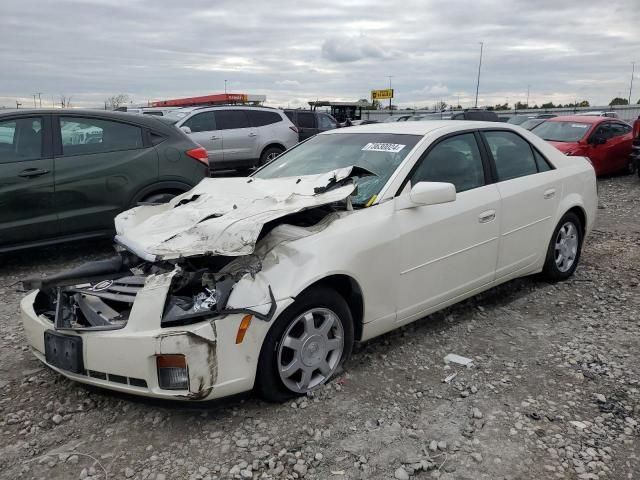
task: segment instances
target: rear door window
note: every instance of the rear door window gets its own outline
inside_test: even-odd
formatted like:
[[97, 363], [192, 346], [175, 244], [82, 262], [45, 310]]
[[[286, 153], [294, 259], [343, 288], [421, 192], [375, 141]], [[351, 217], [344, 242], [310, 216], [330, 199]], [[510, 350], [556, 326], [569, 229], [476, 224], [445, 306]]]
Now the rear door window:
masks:
[[525, 140], [515, 133], [503, 131], [486, 131], [481, 133], [483, 133], [494, 160], [498, 176], [498, 181], [504, 181], [537, 173], [538, 169], [531, 145]]
[[216, 124], [219, 130], [224, 130], [246, 128], [250, 126], [247, 114], [242, 110], [220, 110], [215, 112]]
[[60, 132], [62, 147], [62, 155], [67, 156], [93, 154], [144, 148], [142, 130], [139, 126], [95, 118], [85, 118], [67, 117], [61, 116], [60, 121]]
[[183, 124], [183, 126], [188, 127], [192, 133], [207, 131], [213, 131], [217, 130], [216, 125], [216, 118], [214, 112], [202, 112], [191, 117], [186, 120]]
[[613, 137], [626, 135], [628, 133], [633, 129], [628, 125], [623, 124], [619, 123], [612, 123], [611, 125], [612, 131], [612, 135]]
[[251, 127], [259, 127], [277, 123], [283, 120], [279, 113], [266, 111], [258, 110], [248, 110], [247, 113]]
[[0, 122], [0, 163], [7, 163], [30, 160], [34, 160], [42, 158], [42, 119], [39, 117], [28, 117]]
[[298, 126], [302, 128], [316, 128], [316, 122], [315, 115], [310, 112], [298, 112]]

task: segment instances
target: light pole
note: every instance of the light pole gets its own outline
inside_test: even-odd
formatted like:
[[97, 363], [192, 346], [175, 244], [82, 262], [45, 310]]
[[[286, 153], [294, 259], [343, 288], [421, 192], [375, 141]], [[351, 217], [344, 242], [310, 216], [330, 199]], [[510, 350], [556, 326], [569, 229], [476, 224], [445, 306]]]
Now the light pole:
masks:
[[477, 82], [476, 90], [475, 103], [475, 108], [477, 108], [478, 104], [478, 98], [479, 86], [481, 70], [483, 51], [483, 42], [479, 42], [480, 44], [480, 56], [478, 69]]
[[227, 81], [225, 78], [224, 83], [224, 93], [227, 94]]
[[529, 101], [530, 89], [530, 85], [527, 86], [527, 92], [526, 107], [528, 110], [529, 106]]
[[[393, 76], [392, 75], [388, 75], [390, 76], [387, 76], [389, 80], [389, 88], [391, 91], [392, 87], [392, 80]], [[392, 111], [391, 107], [392, 103], [392, 98], [389, 98], [389, 107], [390, 115], [392, 115]]]
[[34, 108], [37, 108], [36, 101], [36, 95], [38, 94], [33, 94], [34, 102]]
[[635, 67], [635, 62], [632, 62], [632, 71], [631, 75], [629, 93], [628, 104], [631, 105], [631, 100], [633, 83]]

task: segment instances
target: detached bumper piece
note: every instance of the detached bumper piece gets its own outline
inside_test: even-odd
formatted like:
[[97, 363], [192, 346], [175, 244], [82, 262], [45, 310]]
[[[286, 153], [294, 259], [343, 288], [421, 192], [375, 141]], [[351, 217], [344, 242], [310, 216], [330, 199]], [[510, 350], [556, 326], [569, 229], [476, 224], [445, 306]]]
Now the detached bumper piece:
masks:
[[79, 287], [58, 287], [54, 325], [57, 330], [110, 330], [122, 328], [127, 322], [138, 291], [144, 287], [145, 276], [127, 276], [112, 280], [104, 280], [96, 284]]

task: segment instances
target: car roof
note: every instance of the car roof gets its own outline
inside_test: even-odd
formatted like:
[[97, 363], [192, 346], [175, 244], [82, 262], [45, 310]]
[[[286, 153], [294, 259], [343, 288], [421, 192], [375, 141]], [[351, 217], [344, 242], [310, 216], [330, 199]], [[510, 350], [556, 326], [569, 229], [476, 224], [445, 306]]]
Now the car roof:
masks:
[[124, 112], [99, 109], [51, 108], [44, 108], [40, 109], [14, 109], [10, 111], [4, 110], [0, 110], [0, 119], [21, 115], [22, 116], [55, 114], [69, 116], [80, 116], [100, 118], [107, 120], [111, 119], [134, 124], [149, 128], [166, 130], [169, 124], [165, 121], [159, 120], [164, 117], [152, 115], [143, 115]]
[[458, 120], [425, 120], [427, 121], [377, 123], [338, 129], [331, 130], [321, 133], [321, 135], [348, 133], [379, 133], [400, 134], [419, 135], [423, 136], [442, 128], [448, 128], [455, 126], [460, 130], [485, 128], [502, 129], [508, 128], [515, 130], [514, 126], [501, 123], [493, 122]]
[[553, 117], [546, 120], [549, 122], [571, 122], [593, 124], [600, 123], [605, 121], [609, 121], [612, 119], [609, 117], [594, 116], [580, 115], [570, 115], [566, 116], [561, 116]]

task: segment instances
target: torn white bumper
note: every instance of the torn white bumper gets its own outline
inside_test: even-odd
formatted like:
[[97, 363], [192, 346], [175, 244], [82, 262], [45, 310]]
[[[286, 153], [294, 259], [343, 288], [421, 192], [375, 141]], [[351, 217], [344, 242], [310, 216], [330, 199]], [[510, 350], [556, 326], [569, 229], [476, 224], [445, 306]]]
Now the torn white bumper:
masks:
[[[254, 318], [241, 344], [235, 344], [237, 332], [244, 314], [235, 314], [186, 326], [167, 328], [160, 328], [160, 318], [152, 319], [159, 327], [140, 330], [139, 325], [151, 323], [149, 318], [141, 319], [132, 316], [126, 326], [121, 329], [106, 331], [65, 331], [60, 333], [81, 336], [84, 374], [77, 374], [54, 367], [45, 361], [44, 331], [53, 329], [53, 323], [45, 317], [36, 315], [33, 306], [37, 291], [33, 291], [21, 301], [21, 312], [27, 341], [37, 358], [57, 372], [76, 381], [122, 392], [151, 397], [184, 400], [208, 400], [227, 396], [251, 390], [254, 384], [260, 350], [265, 336], [273, 321], [267, 322]], [[185, 354], [188, 367], [189, 390], [164, 390], [159, 387], [156, 358], [160, 354]], [[291, 302], [286, 300], [279, 303], [276, 315]], [[145, 315], [140, 309], [136, 315]], [[162, 298], [156, 298], [162, 305]]]

